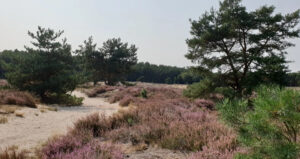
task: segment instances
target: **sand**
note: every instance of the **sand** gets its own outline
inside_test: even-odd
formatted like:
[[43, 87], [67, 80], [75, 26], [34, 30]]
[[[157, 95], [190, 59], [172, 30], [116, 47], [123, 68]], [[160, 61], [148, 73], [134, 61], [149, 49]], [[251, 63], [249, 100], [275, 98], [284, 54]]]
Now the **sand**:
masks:
[[38, 147], [46, 141], [50, 137], [57, 135], [65, 134], [68, 129], [72, 127], [74, 122], [81, 118], [93, 113], [102, 113], [108, 116], [118, 111], [119, 107], [118, 103], [111, 104], [106, 102], [105, 98], [95, 97], [97, 98], [89, 98], [84, 94], [78, 91], [74, 91], [72, 94], [76, 95], [78, 97], [84, 97], [83, 105], [74, 107], [66, 107], [56, 106], [59, 111], [51, 111], [47, 110], [44, 112], [39, 111], [44, 106], [39, 104], [39, 109], [25, 108], [20, 109], [22, 110], [17, 110], [17, 112], [23, 114], [25, 117], [17, 117], [13, 114], [8, 116], [8, 123], [0, 124], [0, 149], [2, 149], [11, 146], [17, 146], [21, 149], [33, 150]]

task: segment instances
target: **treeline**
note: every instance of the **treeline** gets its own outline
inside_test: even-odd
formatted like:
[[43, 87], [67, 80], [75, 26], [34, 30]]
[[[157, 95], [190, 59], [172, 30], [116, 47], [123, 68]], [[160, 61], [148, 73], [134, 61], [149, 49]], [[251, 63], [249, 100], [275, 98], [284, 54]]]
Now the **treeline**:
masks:
[[190, 84], [195, 82], [199, 82], [201, 80], [201, 76], [192, 70], [190, 69], [179, 67], [172, 66], [160, 65], [151, 64], [148, 62], [140, 62], [132, 67], [132, 72], [127, 76], [127, 80], [130, 81], [137, 81], [155, 83], [179, 84]]
[[50, 102], [61, 103], [57, 100], [71, 101], [75, 98], [67, 94], [67, 92], [72, 91], [77, 87], [77, 85], [85, 82], [92, 81], [96, 83], [99, 81], [103, 81], [109, 85], [114, 85], [117, 83], [126, 79], [126, 75], [131, 71], [131, 67], [137, 63], [137, 48], [133, 45], [122, 42], [120, 38], [112, 38], [104, 42], [102, 46], [98, 48], [91, 37], [81, 45], [80, 45], [78, 50], [72, 51], [71, 45], [67, 43], [66, 38], [61, 38], [63, 31], [56, 31], [49, 29], [38, 27], [37, 32], [28, 32], [28, 34], [32, 39], [31, 46], [25, 46], [25, 50], [21, 51], [17, 50], [5, 50], [0, 53], [0, 78], [6, 78], [12, 86], [20, 90], [28, 91], [38, 96], [45, 102]]
[[293, 87], [300, 86], [300, 72], [295, 72], [287, 74], [286, 78], [285, 82], [286, 80], [286, 86]]

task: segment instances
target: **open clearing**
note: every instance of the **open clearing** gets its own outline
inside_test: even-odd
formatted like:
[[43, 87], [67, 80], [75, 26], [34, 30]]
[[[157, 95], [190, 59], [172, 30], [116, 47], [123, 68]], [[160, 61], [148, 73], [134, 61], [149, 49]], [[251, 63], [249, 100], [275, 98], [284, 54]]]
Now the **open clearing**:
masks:
[[35, 147], [39, 146], [49, 138], [55, 135], [65, 134], [68, 129], [72, 127], [74, 122], [81, 118], [93, 113], [99, 112], [108, 116], [118, 111], [119, 107], [118, 103], [111, 104], [105, 101], [105, 98], [89, 98], [84, 94], [78, 91], [74, 91], [72, 94], [78, 97], [84, 97], [83, 105], [74, 107], [65, 107], [57, 106], [57, 111], [52, 111], [45, 109], [40, 109], [44, 106], [39, 105], [39, 109], [34, 109], [25, 107], [21, 109], [15, 111], [19, 114], [23, 114], [23, 117], [18, 117], [12, 114], [8, 116], [8, 122], [5, 124], [0, 124], [0, 148], [4, 148], [15, 145], [22, 149], [34, 150]]

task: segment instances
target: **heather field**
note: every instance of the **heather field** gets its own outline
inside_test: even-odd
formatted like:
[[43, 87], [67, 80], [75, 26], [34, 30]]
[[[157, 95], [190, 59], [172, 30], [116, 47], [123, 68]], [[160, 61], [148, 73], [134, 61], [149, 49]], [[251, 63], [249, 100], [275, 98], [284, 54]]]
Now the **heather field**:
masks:
[[[238, 146], [236, 139], [236, 133], [231, 129], [220, 122], [218, 118], [218, 114], [215, 110], [215, 103], [210, 100], [199, 99], [193, 100], [188, 99], [182, 96], [182, 88], [163, 87], [155, 85], [141, 85], [126, 87], [116, 87], [102, 86], [88, 90], [84, 90], [89, 96], [92, 91], [100, 90], [97, 95], [92, 96], [108, 96], [107, 100], [111, 103], [119, 102], [121, 106], [126, 108], [109, 117], [103, 114], [96, 113], [81, 119], [76, 122], [74, 128], [69, 130], [68, 134], [51, 139], [40, 149], [39, 154], [42, 158], [75, 158], [81, 156], [77, 158], [111, 158], [115, 159], [124, 158], [134, 158], [138, 155], [144, 154], [143, 158], [154, 158], [156, 155], [159, 158], [222, 158], [226, 159], [232, 158], [235, 153], [240, 152], [245, 152]], [[143, 96], [143, 92], [147, 92], [147, 94]], [[170, 157], [163, 157], [166, 155]]]
[[[199, 158], [222, 158], [227, 159], [232, 158], [235, 153], [244, 151], [238, 144], [236, 140], [236, 134], [233, 129], [229, 128], [220, 121], [215, 106], [215, 102], [211, 100], [199, 99], [194, 100], [183, 97], [182, 92], [184, 90], [176, 85], [164, 85], [144, 83], [139, 83], [134, 86], [110, 86], [100, 85], [88, 88], [78, 88], [82, 93], [76, 91], [74, 95], [85, 97], [82, 108], [78, 107], [63, 108], [57, 107], [57, 109], [52, 111], [45, 109], [46, 112], [39, 112], [39, 116], [33, 115], [42, 110], [38, 104], [37, 108], [22, 108], [15, 106], [15, 111], [23, 112], [24, 117], [12, 117], [8, 115], [8, 123], [2, 125], [0, 130], [5, 130], [1, 136], [1, 140], [6, 146], [2, 147], [1, 158], [20, 158], [65, 159], [81, 158], [102, 159], [118, 159], [129, 158], [133, 159], [142, 158], [186, 158], [192, 159]], [[14, 132], [9, 136], [3, 134], [13, 130], [16, 123], [23, 124], [24, 130], [19, 131], [24, 133], [19, 139], [9, 140], [9, 138], [19, 134]], [[120, 110], [116, 113], [112, 114], [102, 111], [111, 109]], [[37, 143], [34, 143], [30, 138], [23, 136], [27, 134], [26, 129]], [[39, 126], [40, 130], [34, 131], [29, 129]], [[72, 118], [65, 120], [58, 121], [68, 116]], [[26, 128], [26, 123], [33, 125]], [[95, 108], [91, 109], [90, 105], [94, 105]], [[99, 99], [104, 100], [101, 104]], [[1, 110], [8, 110], [3, 107]], [[42, 131], [46, 131], [43, 133], [37, 133]], [[54, 128], [51, 132], [50, 127]], [[70, 122], [74, 123], [73, 127]], [[111, 108], [107, 107], [111, 104]]]
[[[125, 0], [101, 1], [35, 0], [33, 1], [4, 1], [0, 6], [1, 24], [0, 35], [0, 159], [300, 159], [300, 86], [299, 55], [300, 19], [300, 0], [289, 0], [285, 1], [273, 0], [258, 1], [248, 0], [174, 1], [170, 0], [156, 1]], [[26, 32], [28, 37], [23, 37]]]

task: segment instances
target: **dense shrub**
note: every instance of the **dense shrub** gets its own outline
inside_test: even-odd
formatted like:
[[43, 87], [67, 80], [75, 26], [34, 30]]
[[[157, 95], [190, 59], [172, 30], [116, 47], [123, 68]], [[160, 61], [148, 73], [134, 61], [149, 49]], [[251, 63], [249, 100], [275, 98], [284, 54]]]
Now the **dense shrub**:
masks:
[[209, 97], [209, 96], [214, 90], [213, 82], [207, 79], [205, 79], [197, 83], [194, 83], [188, 86], [187, 89], [185, 89], [183, 93], [184, 95], [185, 96], [190, 98]]
[[298, 158], [299, 154], [300, 112], [300, 92], [298, 91], [287, 89], [281, 89], [275, 86], [268, 87], [262, 86], [256, 90], [256, 97], [250, 102], [246, 100], [238, 100], [232, 101], [226, 100], [218, 106], [224, 120], [235, 128], [239, 134], [239, 141], [245, 145], [251, 147], [251, 152], [247, 155], [240, 155], [240, 158], [250, 157], [253, 158], [272, 158], [276, 159]]
[[147, 91], [144, 89], [142, 89], [140, 93], [140, 96], [144, 98], [147, 98]]
[[78, 106], [82, 105], [83, 99], [85, 98], [81, 97], [77, 97], [69, 94], [59, 94], [54, 93], [50, 94], [47, 94], [47, 98], [44, 99], [44, 102], [52, 104], [61, 104], [67, 106]]
[[36, 108], [36, 100], [31, 94], [27, 92], [23, 92], [14, 90], [0, 90], [0, 104], [18, 105], [22, 106], [26, 106], [34, 108]]
[[123, 155], [119, 149], [119, 148], [109, 143], [101, 143], [100, 141], [96, 140], [92, 140], [86, 143], [84, 142], [83, 138], [79, 138], [82, 136], [75, 136], [67, 135], [65, 136], [59, 137], [48, 141], [47, 145], [42, 148], [38, 153], [40, 157], [40, 158], [47, 159], [100, 159], [98, 158], [105, 159], [124, 159]]
[[133, 99], [129, 96], [124, 96], [126, 97], [122, 97], [124, 98], [120, 100], [119, 103], [120, 106], [127, 106], [131, 103]]

